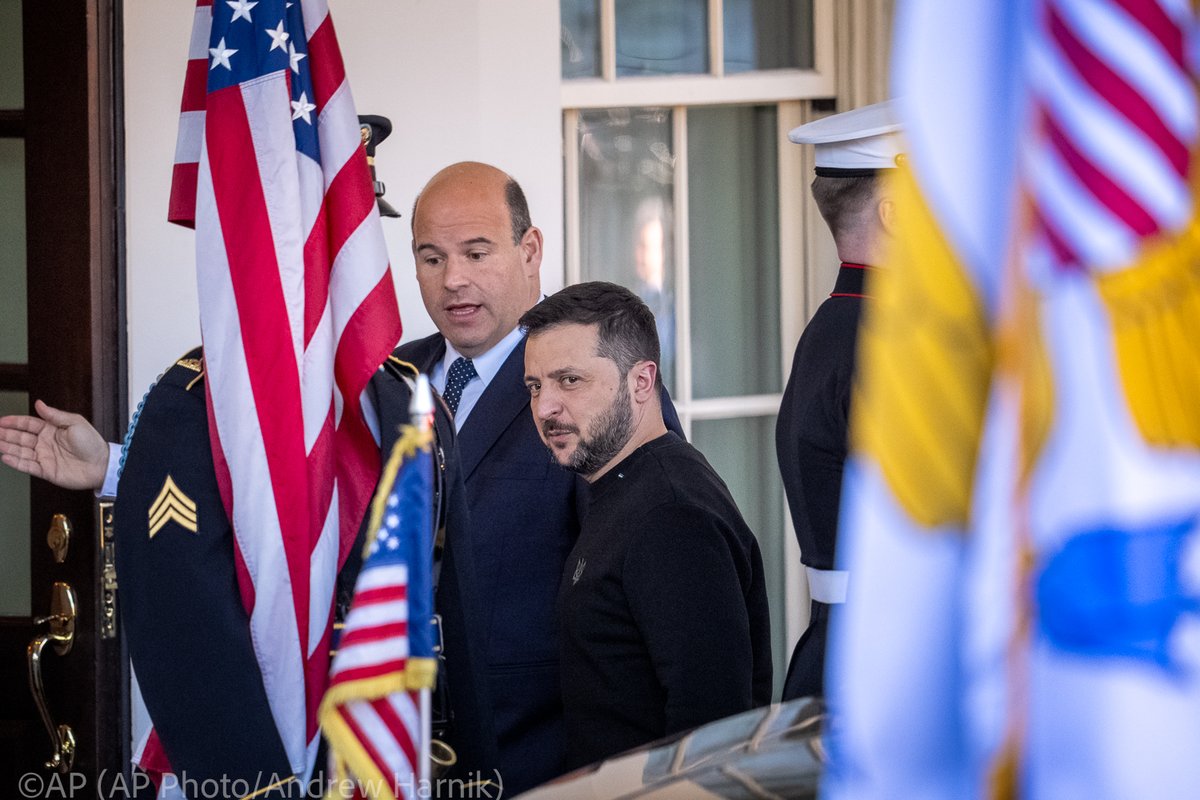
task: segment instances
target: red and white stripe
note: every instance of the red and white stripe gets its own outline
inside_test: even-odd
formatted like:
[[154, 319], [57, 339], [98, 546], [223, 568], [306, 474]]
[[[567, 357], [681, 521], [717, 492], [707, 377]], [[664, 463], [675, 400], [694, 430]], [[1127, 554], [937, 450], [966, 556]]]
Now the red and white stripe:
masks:
[[1025, 154], [1025, 178], [1033, 203], [1034, 251], [1056, 268], [1112, 270], [1129, 264], [1147, 237], [1180, 229], [1191, 217], [1193, 200], [1188, 185], [1188, 164], [1197, 136], [1197, 103], [1190, 54], [1193, 18], [1187, 3], [1176, 0], [1039, 0], [1038, 25], [1030, 43], [1029, 78], [1033, 92], [1035, 129]]
[[194, 227], [197, 178], [204, 128], [211, 21], [211, 0], [197, 0], [187, 60], [168, 212], [168, 221]]
[[[408, 800], [428, 795], [428, 790], [422, 795], [419, 779], [407, 778], [417, 774], [417, 747], [408, 732], [420, 729], [420, 718], [418, 692], [407, 691], [393, 693], [380, 699], [354, 701], [339, 707], [338, 712], [359, 741], [388, 784], [388, 790], [397, 798]], [[383, 796], [376, 787], [368, 796]]]
[[[353, 608], [347, 618], [330, 677], [330, 687], [404, 673], [408, 658], [408, 610], [407, 597], [408, 567], [404, 565], [371, 566], [369, 561], [357, 581]], [[335, 711], [353, 734], [381, 776], [389, 782], [420, 774], [418, 738], [422, 730], [419, 692], [402, 690], [373, 699], [353, 700], [336, 706]], [[417, 786], [414, 779], [387, 787], [398, 797], [412, 797]]]
[[272, 711], [294, 772], [308, 774], [318, 739], [316, 712], [326, 685], [336, 573], [355, 538], [380, 470], [379, 450], [363, 416], [360, 398], [371, 376], [400, 338], [400, 323], [389, 264], [349, 86], [326, 3], [303, 0], [321, 165], [297, 153], [293, 135], [287, 70], [206, 95], [211, 0], [198, 0], [182, 106], [169, 218], [197, 228], [197, 266], [213, 450], [224, 501], [233, 521], [240, 586]]

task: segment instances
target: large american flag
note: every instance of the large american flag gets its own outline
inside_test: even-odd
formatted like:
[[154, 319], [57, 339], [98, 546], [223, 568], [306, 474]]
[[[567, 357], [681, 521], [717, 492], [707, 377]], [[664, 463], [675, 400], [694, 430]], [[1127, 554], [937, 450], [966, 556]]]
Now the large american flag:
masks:
[[354, 777], [357, 796], [387, 800], [428, 796], [429, 697], [436, 675], [432, 611], [432, 484], [431, 431], [409, 426], [395, 446], [375, 500], [364, 564], [356, 583], [354, 599], [340, 639], [320, 717], [340, 777]]
[[336, 573], [355, 538], [381, 467], [378, 448], [359, 401], [370, 377], [401, 337], [401, 327], [389, 264], [353, 101], [325, 0], [198, 0], [187, 68], [169, 218], [196, 228], [196, 254], [212, 448], [222, 497], [234, 526], [239, 583], [273, 716], [295, 774], [309, 774], [318, 742], [317, 709], [327, 683]]

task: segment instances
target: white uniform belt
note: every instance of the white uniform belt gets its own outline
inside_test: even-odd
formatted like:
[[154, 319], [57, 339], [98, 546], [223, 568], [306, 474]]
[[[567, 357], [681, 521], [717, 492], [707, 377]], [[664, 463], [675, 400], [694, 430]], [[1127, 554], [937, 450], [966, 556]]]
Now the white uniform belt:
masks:
[[847, 590], [849, 571], [843, 570], [823, 570], [806, 566], [810, 597], [816, 601], [828, 604], [839, 604], [845, 602]]

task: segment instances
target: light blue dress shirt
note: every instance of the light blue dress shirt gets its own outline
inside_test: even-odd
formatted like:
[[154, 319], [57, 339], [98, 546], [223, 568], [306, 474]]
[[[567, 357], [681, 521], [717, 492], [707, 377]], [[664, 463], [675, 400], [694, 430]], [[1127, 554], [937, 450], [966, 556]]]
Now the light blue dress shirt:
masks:
[[[456, 431], [460, 430], [484, 391], [498, 372], [524, 335], [518, 326], [488, 351], [472, 359], [478, 377], [472, 380], [464, 387], [455, 416]], [[447, 372], [451, 363], [462, 355], [447, 341], [445, 354], [442, 360], [434, 366], [430, 376], [431, 385], [440, 393], [444, 391]]]

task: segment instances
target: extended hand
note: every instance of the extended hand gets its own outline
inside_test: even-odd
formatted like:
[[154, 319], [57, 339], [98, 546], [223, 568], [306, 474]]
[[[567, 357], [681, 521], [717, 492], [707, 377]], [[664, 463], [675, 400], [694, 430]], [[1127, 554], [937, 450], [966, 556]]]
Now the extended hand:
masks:
[[98, 490], [104, 483], [108, 459], [108, 445], [96, 429], [82, 416], [53, 408], [39, 400], [34, 404], [38, 417], [15, 415], [0, 417], [0, 461], [20, 471], [48, 481], [62, 488]]

